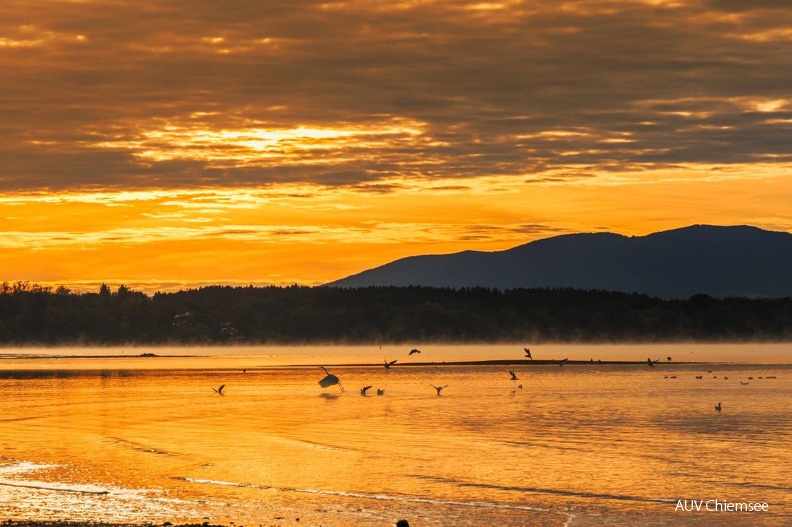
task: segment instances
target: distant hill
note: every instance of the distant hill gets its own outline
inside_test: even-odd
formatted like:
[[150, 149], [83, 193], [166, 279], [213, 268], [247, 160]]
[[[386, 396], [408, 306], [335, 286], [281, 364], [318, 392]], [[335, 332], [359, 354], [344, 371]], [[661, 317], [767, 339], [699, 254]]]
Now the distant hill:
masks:
[[610, 233], [593, 233], [562, 235], [532, 242], [499, 252], [466, 251], [452, 254], [408, 257], [326, 284], [333, 287], [400, 286], [414, 285], [457, 288], [478, 286], [503, 290], [518, 288], [568, 288], [642, 293], [666, 299], [686, 299], [698, 293], [720, 298], [737, 296], [758, 297], [792, 297], [792, 233], [768, 231], [749, 226], [720, 226], [696, 225], [683, 228], [634, 237]]

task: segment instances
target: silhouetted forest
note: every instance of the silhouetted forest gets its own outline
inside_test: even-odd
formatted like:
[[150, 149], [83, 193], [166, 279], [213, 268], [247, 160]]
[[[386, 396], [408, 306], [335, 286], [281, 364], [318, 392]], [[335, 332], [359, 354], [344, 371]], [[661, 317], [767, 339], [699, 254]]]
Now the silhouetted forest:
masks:
[[482, 342], [617, 342], [792, 340], [792, 298], [768, 299], [731, 298], [717, 299], [701, 294], [684, 301], [668, 301], [640, 294], [564, 289], [518, 289], [503, 291], [483, 288], [373, 287], [350, 289], [323, 287], [241, 287], [213, 286], [151, 296], [120, 286], [115, 292], [104, 284], [97, 293], [74, 293], [63, 287], [51, 288], [20, 282], [0, 285], [0, 345], [112, 345], [361, 343]]

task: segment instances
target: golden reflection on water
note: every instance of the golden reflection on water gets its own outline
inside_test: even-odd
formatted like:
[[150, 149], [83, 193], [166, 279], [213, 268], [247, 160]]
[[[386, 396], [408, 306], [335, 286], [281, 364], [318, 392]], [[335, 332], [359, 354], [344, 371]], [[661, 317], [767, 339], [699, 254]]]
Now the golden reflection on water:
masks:
[[[712, 515], [674, 512], [677, 499], [749, 500], [770, 502], [771, 513], [750, 515], [752, 525], [777, 525], [790, 520], [792, 421], [788, 407], [792, 392], [792, 367], [783, 364], [627, 365], [406, 366], [407, 356], [386, 372], [377, 351], [368, 358], [372, 366], [342, 366], [344, 355], [322, 356], [347, 391], [317, 385], [325, 373], [316, 366], [272, 367], [261, 356], [117, 358], [0, 359], [0, 385], [5, 395], [0, 405], [0, 517], [120, 521], [211, 521], [242, 524], [292, 525], [299, 516], [303, 525], [391, 525], [402, 516], [417, 525], [713, 525]], [[439, 397], [431, 385], [448, 385]], [[369, 396], [360, 396], [359, 389], [370, 384]], [[514, 369], [519, 380], [511, 381], [508, 369]], [[224, 384], [223, 396], [212, 391]]]

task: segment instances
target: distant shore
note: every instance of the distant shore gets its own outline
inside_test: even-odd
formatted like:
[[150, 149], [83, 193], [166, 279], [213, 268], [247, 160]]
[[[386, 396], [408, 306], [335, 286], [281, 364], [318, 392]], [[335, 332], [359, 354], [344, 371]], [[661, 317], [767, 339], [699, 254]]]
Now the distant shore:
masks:
[[[647, 361], [643, 360], [547, 359], [483, 359], [481, 360], [423, 361], [415, 362], [399, 362], [394, 368], [417, 367], [461, 366], [568, 366], [619, 365], [623, 366], [632, 365], [647, 365]], [[151, 353], [136, 355], [121, 355], [117, 354], [91, 355], [0, 354], [0, 360], [36, 360], [69, 359], [92, 360], [101, 359], [118, 360], [141, 359], [175, 359], [208, 358], [200, 355], [158, 355]], [[354, 363], [290, 364], [246, 367], [247, 372], [265, 369], [300, 368], [318, 368], [323, 366], [342, 367], [372, 367], [381, 368], [383, 363], [358, 362]], [[705, 365], [732, 364], [746, 365], [751, 363], [731, 361], [672, 361], [668, 362], [656, 362], [656, 366]]]
[[145, 523], [141, 524], [127, 523], [117, 523], [86, 521], [47, 521], [25, 520], [7, 520], [0, 523], [1, 527], [229, 527], [222, 524], [212, 524], [207, 522], [201, 523], [175, 524], [170, 522], [158, 523]]

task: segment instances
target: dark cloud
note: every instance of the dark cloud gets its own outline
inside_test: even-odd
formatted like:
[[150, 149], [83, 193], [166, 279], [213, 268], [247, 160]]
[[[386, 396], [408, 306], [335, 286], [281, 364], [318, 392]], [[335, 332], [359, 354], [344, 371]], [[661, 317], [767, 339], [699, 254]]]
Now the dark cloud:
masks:
[[785, 0], [764, 0], [761, 2], [746, 2], [739, 0], [710, 0], [704, 4], [713, 9], [722, 10], [728, 12], [761, 12], [771, 10], [788, 11], [790, 7], [789, 2]]
[[[393, 2], [220, 2], [193, 0], [114, 2], [97, 0], [78, 3], [43, 0], [39, 2], [9, 1], [0, 4], [0, 134], [0, 188], [7, 190], [53, 188], [241, 186], [298, 181], [335, 185], [357, 185], [401, 175], [449, 179], [494, 175], [524, 176], [553, 169], [577, 167], [588, 172], [680, 163], [749, 163], [760, 160], [789, 163], [792, 57], [789, 53], [792, 10], [784, 0], [748, 3], [728, 0], [676, 2], [668, 6], [606, 0], [513, 3], [505, 9], [477, 9], [474, 2], [421, 2], [410, 8]], [[185, 133], [264, 130], [282, 134], [303, 127], [361, 132], [347, 141], [325, 139], [322, 148], [304, 149], [284, 141], [274, 146], [278, 153], [250, 148], [219, 134], [185, 147]], [[396, 117], [412, 132], [374, 132], [394, 126]]]

